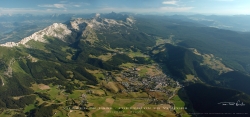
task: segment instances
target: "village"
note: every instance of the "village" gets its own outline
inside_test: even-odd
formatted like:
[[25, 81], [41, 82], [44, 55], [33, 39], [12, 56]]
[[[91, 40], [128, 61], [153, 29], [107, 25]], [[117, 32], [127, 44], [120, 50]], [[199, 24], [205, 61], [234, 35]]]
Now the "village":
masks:
[[[120, 93], [141, 92], [146, 92], [148, 96], [146, 97], [148, 98], [141, 98], [142, 101], [143, 99], [145, 104], [155, 105], [159, 105], [164, 104], [171, 105], [167, 109], [174, 113], [176, 113], [174, 104], [170, 99], [174, 97], [177, 92], [182, 86], [178, 81], [174, 81], [171, 77], [161, 72], [161, 73], [156, 75], [152, 75], [146, 74], [142, 76], [140, 76], [140, 69], [135, 67], [131, 67], [124, 70], [123, 70], [119, 73], [110, 72], [104, 71], [103, 73], [105, 77], [102, 79], [106, 82], [114, 82], [118, 83], [124, 87], [121, 91], [117, 92]], [[99, 108], [103, 110], [111, 110], [114, 108], [110, 107], [102, 107], [88, 106], [89, 102], [88, 101], [94, 91], [93, 92], [90, 88], [85, 93], [81, 95], [80, 100], [82, 101], [69, 100], [66, 102], [66, 106], [65, 109], [76, 110], [80, 110], [86, 112]], [[165, 94], [161, 96], [160, 96], [156, 93]], [[120, 77], [121, 78], [116, 78], [118, 73]], [[111, 97], [114, 99], [117, 97], [113, 96]], [[161, 70], [157, 68], [156, 68], [156, 70]], [[138, 99], [140, 98], [136, 98], [134, 99]]]

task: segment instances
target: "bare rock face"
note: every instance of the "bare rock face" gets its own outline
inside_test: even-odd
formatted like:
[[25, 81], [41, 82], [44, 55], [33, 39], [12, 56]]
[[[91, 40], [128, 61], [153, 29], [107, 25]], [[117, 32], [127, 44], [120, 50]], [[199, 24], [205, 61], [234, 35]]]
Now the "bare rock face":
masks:
[[83, 30], [87, 27], [91, 28], [95, 30], [104, 29], [108, 29], [109, 27], [120, 26], [130, 26], [135, 23], [135, 20], [132, 18], [128, 18], [127, 17], [126, 22], [122, 21], [118, 21], [113, 19], [102, 18], [101, 19], [100, 14], [96, 14], [96, 16], [92, 19], [87, 20], [85, 19], [79, 18], [75, 19], [70, 22], [71, 28], [78, 31], [85, 31]]
[[54, 24], [44, 29], [37, 32], [36, 32], [30, 36], [23, 39], [19, 42], [18, 43], [12, 42], [8, 42], [4, 44], [1, 44], [1, 46], [12, 47], [20, 45], [20, 44], [25, 45], [28, 41], [32, 40], [46, 43], [47, 42], [45, 38], [44, 40], [44, 36], [49, 36], [57, 38], [63, 40], [65, 36], [69, 35], [71, 34], [71, 30], [69, 30], [65, 24], [59, 23], [54, 23]]
[[72, 30], [74, 32], [78, 32], [82, 33], [82, 36], [88, 37], [86, 36], [90, 34], [92, 35], [88, 36], [89, 41], [94, 40], [92, 39], [96, 40], [97, 38], [94, 33], [94, 30], [107, 29], [109, 29], [113, 27], [132, 27], [132, 24], [136, 23], [134, 22], [136, 21], [132, 18], [127, 17], [126, 21], [119, 21], [112, 19], [102, 18], [101, 19], [100, 14], [96, 14], [96, 15], [94, 18], [90, 19], [86, 19], [78, 18], [73, 20], [67, 25], [60, 23], [54, 23], [53, 25], [49, 26], [46, 28], [37, 32], [36, 32], [30, 36], [23, 39], [19, 42], [15, 43], [16, 42], [8, 42], [4, 44], [1, 44], [0, 46], [11, 47], [19, 46], [20, 45], [24, 45], [26, 48], [29, 45], [25, 44], [31, 40], [32, 40], [45, 43], [49, 42], [44, 37], [46, 36], [53, 37], [63, 40], [61, 41], [65, 41], [65, 37], [72, 34]]
[[12, 42], [8, 42], [4, 44], [1, 44], [1, 46], [11, 47], [18, 46], [18, 43]]
[[73, 21], [70, 21], [71, 28], [77, 31], [82, 30], [84, 30], [82, 29], [86, 27], [86, 25], [84, 26], [81, 26], [87, 22], [88, 21], [81, 18], [76, 18], [78, 19], [74, 19]]

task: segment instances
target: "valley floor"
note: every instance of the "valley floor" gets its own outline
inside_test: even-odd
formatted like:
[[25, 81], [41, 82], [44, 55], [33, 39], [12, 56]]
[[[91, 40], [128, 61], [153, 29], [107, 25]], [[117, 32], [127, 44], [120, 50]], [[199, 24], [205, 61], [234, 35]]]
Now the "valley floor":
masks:
[[134, 116], [138, 117], [145, 116], [151, 117], [152, 116], [164, 116], [173, 117], [179, 114], [185, 116], [189, 116], [186, 111], [185, 103], [179, 98], [177, 94], [178, 90], [182, 87], [179, 83], [163, 73], [162, 72], [157, 64], [142, 65], [131, 63], [121, 64], [122, 71], [115, 71], [109, 72], [98, 70], [93, 71], [89, 70], [88, 71], [97, 77], [100, 83], [96, 86], [91, 85], [87, 85], [85, 89], [81, 89], [80, 86], [84, 84], [77, 80], [69, 81], [70, 83], [79, 84], [74, 87], [79, 87], [79, 89], [75, 90], [71, 93], [65, 93], [65, 87], [59, 85], [57, 86], [41, 84], [33, 84], [31, 88], [35, 91], [37, 95], [35, 103], [27, 106], [23, 109], [15, 110], [7, 109], [9, 110], [2, 110], [1, 116], [11, 116], [20, 112], [28, 112], [35, 108], [39, 105], [50, 106], [55, 104], [60, 105], [57, 109], [53, 109], [53, 113], [55, 117], [59, 116], [64, 117], [62, 116], [76, 117], [85, 115], [91, 117], [96, 117], [102, 115], [103, 117], [112, 116], [117, 116], [121, 115], [126, 116]]

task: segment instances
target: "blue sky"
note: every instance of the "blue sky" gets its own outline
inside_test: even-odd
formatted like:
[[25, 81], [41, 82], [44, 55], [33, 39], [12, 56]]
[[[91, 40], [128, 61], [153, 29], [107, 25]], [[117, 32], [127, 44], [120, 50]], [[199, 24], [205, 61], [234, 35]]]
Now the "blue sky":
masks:
[[167, 13], [171, 12], [180, 13], [190, 13], [209, 14], [232, 15], [246, 14], [250, 15], [250, 0], [0, 0], [0, 14], [17, 14], [22, 13], [20, 14], [27, 13], [35, 14], [56, 13], [106, 13], [114, 11], [115, 12], [122, 12], [145, 13]]

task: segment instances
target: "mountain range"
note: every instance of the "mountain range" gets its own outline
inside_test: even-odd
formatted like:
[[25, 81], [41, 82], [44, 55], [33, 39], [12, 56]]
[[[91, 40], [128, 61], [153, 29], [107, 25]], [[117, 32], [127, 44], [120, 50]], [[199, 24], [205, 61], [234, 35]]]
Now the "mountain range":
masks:
[[[249, 110], [250, 102], [250, 88], [248, 84], [250, 81], [250, 58], [249, 54], [250, 50], [249, 46], [250, 42], [248, 33], [239, 32], [216, 28], [203, 22], [194, 20], [194, 16], [185, 17], [175, 16], [161, 16], [121, 14], [112, 12], [108, 14], [102, 14], [88, 15], [84, 18], [76, 17], [69, 18], [63, 22], [55, 23], [24, 38], [14, 42], [7, 42], [0, 45], [0, 85], [0, 108], [1, 116], [98, 116], [99, 113], [105, 116], [117, 116], [121, 113], [125, 116], [172, 116], [235, 116], [234, 113], [238, 113], [241, 117], [250, 114]], [[239, 107], [235, 105], [220, 106], [219, 102], [237, 102], [238, 100], [245, 105]], [[182, 107], [187, 109], [177, 109]], [[230, 113], [227, 115], [220, 113]]]

